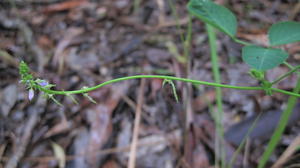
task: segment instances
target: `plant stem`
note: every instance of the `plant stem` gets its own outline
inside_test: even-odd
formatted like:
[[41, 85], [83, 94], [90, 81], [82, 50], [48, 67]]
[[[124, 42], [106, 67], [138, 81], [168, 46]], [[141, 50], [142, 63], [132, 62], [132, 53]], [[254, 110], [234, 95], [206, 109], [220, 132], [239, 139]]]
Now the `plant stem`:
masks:
[[[267, 162], [274, 150], [280, 140], [288, 122], [290, 116], [292, 112], [297, 100], [298, 100], [297, 97], [293, 96], [290, 96], [288, 100], [287, 106], [285, 110], [282, 114], [280, 120], [280, 121], [270, 140], [266, 150], [265, 151], [262, 156], [260, 161], [259, 162], [258, 168], [264, 168]], [[296, 86], [293, 91], [293, 93], [299, 93], [300, 89], [300, 77], [298, 74], [298, 79], [296, 85]]]
[[228, 168], [232, 168], [235, 160], [236, 160], [236, 159], [238, 155], [241, 151], [245, 144], [247, 140], [248, 137], [249, 139], [249, 136], [253, 130], [255, 128], [256, 124], [260, 118], [263, 113], [259, 113], [258, 115], [253, 122], [250, 127], [247, 131], [245, 136], [244, 136], [242, 141], [239, 145], [237, 149], [234, 153], [227, 167]]
[[[190, 79], [177, 77], [172, 76], [156, 75], [136, 75], [134, 76], [130, 76], [118, 78], [107, 81], [95, 86], [83, 89], [70, 91], [61, 91], [46, 89], [40, 86], [38, 86], [39, 89], [44, 92], [50, 94], [62, 95], [75, 94], [81, 94], [89, 92], [110, 84], [128, 80], [133, 79], [149, 78], [166, 79], [179, 81], [191, 83], [195, 85], [204, 85], [216, 87], [220, 87], [233, 89], [244, 90], [263, 90], [265, 89], [261, 87], [241, 86], [236, 86], [232, 85], [220, 84], [212, 82], [208, 82], [204, 81]], [[295, 93], [275, 88], [270, 88], [272, 91], [281, 93], [293, 96], [300, 97], [300, 94]]]
[[277, 83], [283, 79], [287, 77], [291, 74], [299, 69], [300, 69], [300, 65], [293, 68], [293, 69], [286, 73], [281, 76], [271, 83], [272, 85]]
[[283, 64], [287, 66], [288, 68], [293, 69], [295, 68], [290, 64], [288, 62], [284, 61]]
[[243, 45], [247, 45], [245, 46], [250, 45], [254, 45], [251, 43], [240, 40], [236, 38], [232, 38], [234, 41]]
[[[216, 128], [217, 129], [216, 144], [217, 150], [216, 154], [217, 158], [221, 159], [221, 167], [225, 168], [226, 163], [225, 158], [225, 151], [223, 143], [224, 141], [224, 132], [222, 124], [223, 115], [222, 98], [222, 92], [221, 88], [217, 87], [216, 89], [215, 87], [216, 93], [216, 98], [217, 112], [214, 116]], [[207, 24], [206, 25], [206, 30], [208, 34], [210, 49], [212, 67], [214, 80], [217, 83], [221, 83], [221, 80], [219, 68], [217, 51], [216, 40], [216, 34], [213, 27], [211, 25]], [[217, 155], [221, 154], [220, 155], [220, 156]]]

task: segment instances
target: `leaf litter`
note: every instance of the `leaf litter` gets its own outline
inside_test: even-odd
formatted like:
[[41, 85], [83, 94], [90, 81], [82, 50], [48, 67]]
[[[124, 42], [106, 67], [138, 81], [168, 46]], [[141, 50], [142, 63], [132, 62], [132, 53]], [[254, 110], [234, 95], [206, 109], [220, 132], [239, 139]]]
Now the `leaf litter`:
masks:
[[[172, 15], [171, 9], [167, 1], [141, 2], [139, 8], [134, 13], [131, 1], [118, 0], [114, 1], [104, 0], [100, 2], [87, 0], [73, 1], [58, 1], [54, 0], [44, 1], [14, 1], [16, 8], [12, 7], [8, 1], [0, 1], [0, 38], [8, 42], [0, 45], [0, 50], [6, 52], [17, 62], [22, 59], [29, 63], [36, 75], [56, 84], [59, 89], [70, 90], [93, 85], [117, 77], [145, 73], [162, 73], [179, 76], [186, 75], [185, 68], [172, 54], [165, 45], [167, 41], [172, 41], [179, 54], [183, 53], [179, 35], [187, 23], [186, 1], [173, 1], [179, 15], [180, 31], [176, 27], [177, 23]], [[133, 128], [135, 99], [139, 84], [137, 80], [105, 87], [90, 94], [99, 104], [94, 104], [85, 98], [78, 96], [79, 105], [74, 105], [68, 98], [58, 97], [58, 100], [64, 104], [64, 109], [48, 101], [41, 108], [43, 112], [33, 115], [29, 110], [38, 108], [38, 96], [30, 102], [26, 101], [25, 90], [19, 91], [17, 70], [14, 62], [0, 59], [1, 122], [0, 129], [1, 150], [7, 145], [1, 156], [1, 166], [16, 166], [8, 159], [17, 157], [18, 167], [57, 167], [64, 164], [57, 159], [51, 148], [51, 141], [60, 146], [60, 158], [65, 153], [66, 167], [126, 167]], [[215, 94], [212, 88], [193, 86], [192, 104], [194, 118], [189, 129], [185, 130], [185, 113], [184, 102], [181, 98], [183, 90], [182, 83], [175, 83], [180, 102], [176, 104], [171, 89], [161, 88], [162, 80], [149, 80], [143, 95], [145, 95], [137, 155], [137, 163], [138, 167], [205, 167], [212, 167], [214, 159], [214, 125], [208, 115], [209, 107], [215, 103]], [[280, 113], [281, 106], [286, 99], [282, 94], [268, 97], [258, 92], [247, 92], [223, 89], [224, 97], [223, 101], [225, 112], [224, 124], [227, 135], [234, 134], [227, 139], [226, 150], [228, 157], [233, 155], [237, 138], [243, 135], [251, 120], [261, 111], [265, 112], [275, 120]], [[230, 0], [228, 5], [237, 15], [240, 26], [237, 36], [258, 44], [266, 44], [265, 33], [269, 24], [293, 16], [294, 20], [299, 21], [299, 15], [295, 15], [296, 2], [289, 1], [285, 3], [281, 1], [274, 3], [268, 1], [254, 2], [238, 2]], [[218, 34], [219, 52], [222, 62], [222, 82], [237, 85], [257, 85], [256, 81], [248, 78], [246, 66], [241, 64], [240, 47], [228, 41], [224, 35]], [[193, 79], [212, 81], [211, 66], [209, 62], [209, 54], [203, 24], [193, 20], [193, 35], [191, 51], [191, 59], [192, 65], [190, 75]], [[251, 156], [247, 158], [250, 166], [255, 165], [262, 151], [263, 143], [255, 144], [256, 139], [262, 141], [261, 134], [271, 134], [265, 127], [269, 122], [262, 122], [260, 129], [255, 129], [251, 141]], [[292, 123], [283, 138], [282, 146], [287, 146], [297, 134], [300, 126]], [[32, 137], [24, 144], [19, 144], [23, 137], [19, 128], [26, 128], [26, 122], [36, 120], [35, 127], [28, 128]], [[278, 84], [279, 88], [290, 90], [296, 78], [292, 75], [289, 79]], [[287, 50], [292, 56], [289, 61], [298, 61], [298, 49], [296, 44]], [[286, 72], [285, 68], [279, 67], [267, 73], [267, 78], [272, 79], [274, 75]], [[243, 155], [239, 154], [236, 161], [236, 167], [241, 164]], [[279, 158], [282, 151], [279, 147], [274, 157]], [[233, 131], [239, 121], [239, 131]], [[190, 137], [188, 142], [183, 141], [185, 136]], [[16, 123], [12, 127], [9, 123]], [[25, 150], [19, 154], [20, 149]], [[298, 107], [294, 110], [299, 111]]]

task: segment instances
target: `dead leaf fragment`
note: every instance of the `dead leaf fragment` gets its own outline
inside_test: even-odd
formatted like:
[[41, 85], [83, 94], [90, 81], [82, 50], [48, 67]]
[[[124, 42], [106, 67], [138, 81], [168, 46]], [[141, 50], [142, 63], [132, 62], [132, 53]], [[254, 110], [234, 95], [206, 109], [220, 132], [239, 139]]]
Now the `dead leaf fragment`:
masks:
[[61, 146], [54, 142], [52, 142], [52, 145], [51, 143], [54, 153], [55, 157], [58, 159], [59, 163], [59, 168], [63, 168], [65, 167], [66, 159], [65, 151], [64, 150]]

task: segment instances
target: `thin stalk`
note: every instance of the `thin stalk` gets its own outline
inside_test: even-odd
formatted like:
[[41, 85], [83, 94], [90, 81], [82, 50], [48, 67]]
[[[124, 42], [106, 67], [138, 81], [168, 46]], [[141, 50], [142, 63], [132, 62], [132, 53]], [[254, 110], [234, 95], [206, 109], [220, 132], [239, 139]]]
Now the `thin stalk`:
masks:
[[291, 74], [299, 69], [300, 69], [300, 65], [293, 68], [293, 69], [279, 77], [274, 81], [271, 83], [272, 85], [277, 83], [287, 77], [291, 75]]
[[288, 62], [284, 61], [283, 64], [287, 66], [288, 68], [293, 69], [295, 68], [290, 64]]
[[[288, 122], [289, 118], [298, 99], [294, 96], [290, 96], [288, 100], [287, 106], [285, 110], [282, 114], [280, 120], [280, 121], [270, 140], [268, 145], [259, 162], [258, 168], [264, 168], [266, 164], [274, 150], [280, 140]], [[298, 74], [298, 79], [296, 85], [296, 86], [293, 91], [293, 93], [299, 93], [300, 89], [300, 77]]]
[[[77, 94], [81, 94], [89, 92], [110, 84], [128, 80], [133, 79], [149, 78], [164, 79], [180, 81], [194, 84], [195, 85], [205, 85], [209, 86], [226, 88], [242, 90], [264, 90], [264, 88], [262, 87], [241, 86], [230, 85], [214, 83], [215, 82], [209, 82], [184, 78], [176, 77], [172, 76], [156, 75], [136, 75], [134, 76], [130, 76], [118, 78], [107, 81], [95, 86], [83, 89], [70, 91], [62, 91], [47, 89], [40, 86], [38, 86], [40, 90], [48, 94], [60, 95]], [[299, 97], [300, 99], [300, 94], [283, 90], [281, 89], [274, 88], [270, 88], [272, 91], [285, 94], [287, 95]]]
[[251, 43], [240, 40], [236, 38], [232, 38], [233, 40], [234, 41], [243, 45], [254, 45]]
[[[216, 137], [217, 145], [219, 148], [220, 155], [219, 157], [221, 160], [221, 167], [225, 167], [226, 163], [225, 158], [225, 151], [223, 143], [224, 141], [224, 131], [222, 125], [223, 114], [222, 99], [222, 92], [221, 88], [217, 87], [219, 88], [215, 88], [216, 92], [216, 98], [217, 112], [215, 116], [215, 119], [218, 136]], [[215, 83], [221, 83], [221, 80], [219, 68], [217, 51], [216, 38], [216, 34], [214, 29], [211, 25], [207, 24], [206, 25], [206, 30], [208, 34], [210, 49], [211, 61], [212, 65], [213, 75]]]

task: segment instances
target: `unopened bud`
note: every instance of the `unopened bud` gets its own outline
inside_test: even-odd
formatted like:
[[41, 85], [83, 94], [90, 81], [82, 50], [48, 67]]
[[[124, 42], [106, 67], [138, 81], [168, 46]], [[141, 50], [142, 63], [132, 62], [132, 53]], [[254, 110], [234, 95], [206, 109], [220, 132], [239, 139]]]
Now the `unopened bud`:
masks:
[[30, 89], [28, 95], [28, 99], [31, 101], [33, 99], [34, 95], [34, 90], [32, 89]]

